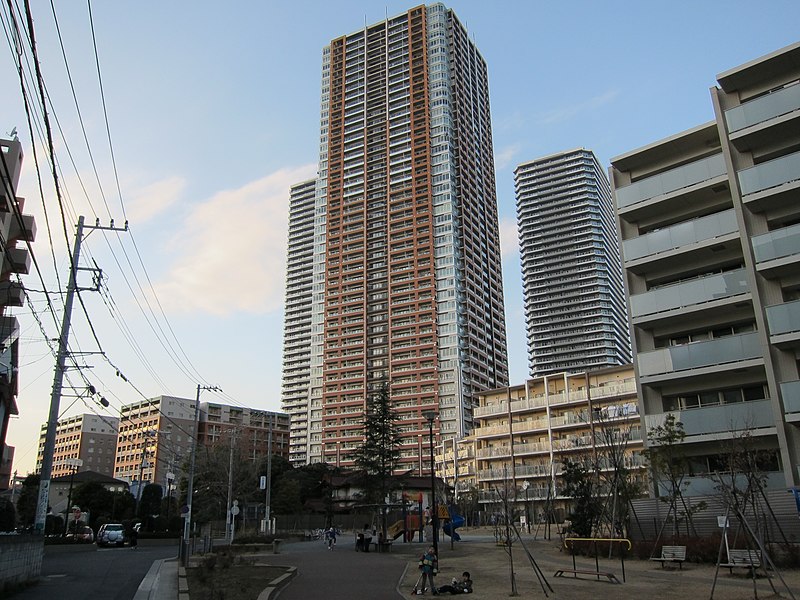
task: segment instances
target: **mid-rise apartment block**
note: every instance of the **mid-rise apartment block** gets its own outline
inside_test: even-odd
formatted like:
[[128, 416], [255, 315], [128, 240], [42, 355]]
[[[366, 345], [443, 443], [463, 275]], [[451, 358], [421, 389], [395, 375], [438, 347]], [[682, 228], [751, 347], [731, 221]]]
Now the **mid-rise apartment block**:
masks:
[[210, 447], [221, 445], [229, 446], [233, 442], [238, 449], [240, 459], [256, 462], [272, 454], [289, 459], [289, 415], [281, 413], [221, 404], [203, 402], [201, 406], [198, 439], [199, 446]]
[[[759, 464], [769, 487], [778, 488], [800, 484], [800, 195], [800, 42], [720, 74], [710, 93], [716, 119], [613, 159], [611, 171], [633, 331], [634, 362], [641, 404], [647, 428], [662, 424], [669, 413], [675, 414], [686, 430], [685, 450], [692, 455], [693, 474], [704, 475], [725, 468], [724, 454], [738, 440], [759, 453]], [[689, 493], [710, 493], [713, 482], [702, 478], [689, 480]]]
[[[564, 496], [561, 475], [566, 462], [577, 463], [592, 473], [606, 474], [606, 481], [614, 481], [613, 474], [625, 469], [630, 475], [630, 481], [639, 485], [644, 493], [647, 488], [646, 462], [642, 455], [644, 445], [634, 372], [632, 364], [582, 373], [560, 373], [532, 378], [524, 384], [486, 392], [480, 395], [480, 406], [475, 409], [476, 429], [466, 441], [474, 444], [474, 480], [468, 470], [458, 474], [479, 488], [480, 502], [489, 505], [496, 504], [505, 493], [518, 502], [530, 501], [530, 519], [547, 510], [551, 519], [564, 520], [571, 499]], [[447, 478], [448, 466], [441, 472]]]
[[[297, 463], [349, 461], [350, 452], [362, 443], [366, 402], [385, 385], [400, 421], [402, 468], [419, 468], [421, 439], [429, 450], [427, 412], [436, 414], [436, 439], [460, 438], [473, 428], [472, 412], [480, 392], [507, 385], [508, 373], [497, 207], [486, 62], [456, 15], [442, 4], [420, 6], [333, 40], [323, 51], [319, 172], [316, 184], [313, 231], [303, 246], [312, 248], [313, 283], [304, 300], [311, 303], [310, 382], [306, 413], [284, 395], [284, 409], [292, 415], [292, 459]], [[308, 441], [304, 450], [299, 442], [303, 428]], [[422, 468], [430, 471], [429, 459]]]
[[592, 151], [581, 148], [520, 164], [515, 171], [515, 184], [530, 376], [539, 376], [569, 371], [578, 372], [631, 363], [631, 349], [614, 208], [608, 179]]
[[184, 475], [183, 465], [187, 463], [197, 434], [195, 419], [196, 400], [164, 395], [123, 406], [120, 412], [116, 459], [113, 477], [132, 484], [132, 492], [138, 496], [140, 484], [156, 483], [166, 490], [171, 485], [168, 473], [172, 474], [176, 483]]
[[[290, 441], [290, 461], [295, 464], [305, 464], [309, 449], [310, 437], [309, 420], [311, 416], [310, 386], [311, 380], [311, 302], [313, 279], [313, 252], [316, 179], [293, 185], [290, 191], [286, 282], [285, 289], [282, 388], [282, 408], [289, 414], [291, 422]], [[314, 409], [315, 420], [318, 424], [321, 417], [321, 407], [317, 405]]]
[[[83, 414], [63, 419], [57, 422], [52, 469], [52, 478], [65, 476], [75, 472], [91, 471], [112, 477], [114, 473], [116, 451], [119, 422], [118, 418], [91, 414]], [[41, 427], [38, 449], [36, 471], [41, 471], [47, 428], [46, 422]]]
[[16, 138], [12, 140], [0, 140], [0, 151], [4, 160], [0, 164], [0, 248], [2, 255], [0, 263], [0, 456], [4, 451], [6, 437], [10, 416], [18, 414], [16, 400], [18, 389], [18, 367], [19, 325], [16, 317], [9, 313], [9, 308], [23, 306], [25, 297], [24, 288], [18, 276], [28, 273], [31, 265], [31, 255], [26, 245], [35, 240], [36, 228], [34, 216], [23, 214], [25, 199], [17, 196], [17, 188], [22, 168], [23, 156], [21, 143]]

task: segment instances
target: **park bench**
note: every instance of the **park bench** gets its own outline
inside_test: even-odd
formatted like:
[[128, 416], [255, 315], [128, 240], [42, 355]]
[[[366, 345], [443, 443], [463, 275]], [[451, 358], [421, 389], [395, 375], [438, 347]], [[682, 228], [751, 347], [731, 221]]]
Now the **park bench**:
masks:
[[679, 568], [682, 569], [682, 562], [684, 562], [686, 558], [686, 546], [665, 546], [662, 546], [661, 557], [653, 557], [649, 560], [661, 562], [662, 569], [666, 562], [676, 562], [679, 564]]
[[730, 572], [732, 573], [734, 567], [741, 567], [748, 568], [752, 570], [761, 566], [761, 559], [759, 550], [739, 549], [730, 549], [728, 552], [728, 562], [720, 565], [720, 566], [729, 568]]

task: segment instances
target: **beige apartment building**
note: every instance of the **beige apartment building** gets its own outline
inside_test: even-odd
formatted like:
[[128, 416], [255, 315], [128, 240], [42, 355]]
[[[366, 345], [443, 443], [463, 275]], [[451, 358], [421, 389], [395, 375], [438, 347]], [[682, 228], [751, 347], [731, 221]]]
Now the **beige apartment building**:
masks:
[[[91, 471], [112, 477], [114, 472], [119, 420], [113, 417], [90, 414], [81, 414], [58, 421], [56, 431], [52, 470], [52, 478], [58, 478], [76, 472]], [[47, 426], [46, 422], [41, 427], [38, 449], [36, 471], [41, 471]]]
[[163, 395], [121, 407], [114, 477], [132, 484], [131, 493], [138, 494], [139, 483], [157, 483], [167, 490], [171, 480], [177, 482], [183, 473], [182, 466], [190, 455], [193, 441], [196, 435], [195, 418], [195, 400]]
[[254, 462], [273, 454], [289, 459], [290, 418], [288, 414], [214, 403], [201, 403], [200, 419], [198, 437], [199, 445], [210, 447], [220, 444], [229, 445], [231, 437], [235, 438], [242, 457]]
[[438, 448], [437, 471], [453, 489], [463, 491], [473, 486], [478, 489], [480, 500], [489, 509], [506, 492], [518, 503], [531, 502], [531, 517], [545, 511], [546, 503], [559, 520], [563, 518], [567, 500], [562, 493], [563, 486], [559, 476], [567, 460], [593, 469], [596, 464], [601, 472], [611, 473], [618, 464], [631, 471], [632, 477], [646, 493], [646, 469], [643, 457], [643, 429], [638, 405], [634, 371], [631, 364], [583, 373], [562, 373], [532, 378], [524, 384], [489, 391], [479, 395], [479, 405], [474, 412], [477, 427], [470, 436], [456, 443], [448, 442]]

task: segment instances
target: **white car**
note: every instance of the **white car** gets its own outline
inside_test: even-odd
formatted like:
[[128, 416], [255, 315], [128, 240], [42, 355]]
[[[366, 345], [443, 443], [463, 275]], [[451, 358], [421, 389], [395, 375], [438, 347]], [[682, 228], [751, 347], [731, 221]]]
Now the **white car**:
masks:
[[96, 539], [96, 542], [99, 547], [104, 547], [110, 545], [124, 546], [127, 538], [124, 527], [121, 523], [109, 523], [101, 526], [98, 531]]

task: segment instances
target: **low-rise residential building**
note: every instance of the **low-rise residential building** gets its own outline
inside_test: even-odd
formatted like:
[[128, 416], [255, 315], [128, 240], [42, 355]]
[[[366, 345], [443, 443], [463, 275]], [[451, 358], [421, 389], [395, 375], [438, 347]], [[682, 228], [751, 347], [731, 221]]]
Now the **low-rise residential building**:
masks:
[[628, 478], [646, 494], [646, 467], [642, 453], [644, 446], [633, 365], [627, 365], [583, 373], [562, 373], [532, 378], [524, 384], [485, 392], [479, 395], [479, 406], [473, 411], [477, 426], [471, 435], [455, 445], [455, 460], [452, 444], [440, 445], [437, 457], [437, 471], [453, 488], [462, 492], [472, 485], [478, 490], [480, 500], [488, 510], [503, 497], [511, 497], [518, 505], [524, 503], [530, 518], [549, 513], [551, 520], [561, 521], [566, 516], [568, 499], [563, 495], [563, 483], [560, 477], [567, 462], [576, 463], [601, 476], [607, 487], [613, 480], [613, 474], [623, 468], [628, 472]]
[[204, 402], [201, 406], [198, 439], [201, 446], [214, 446], [221, 443], [228, 445], [231, 437], [235, 437], [242, 458], [256, 461], [271, 454], [289, 459], [289, 443], [290, 419], [288, 414], [243, 407]]

